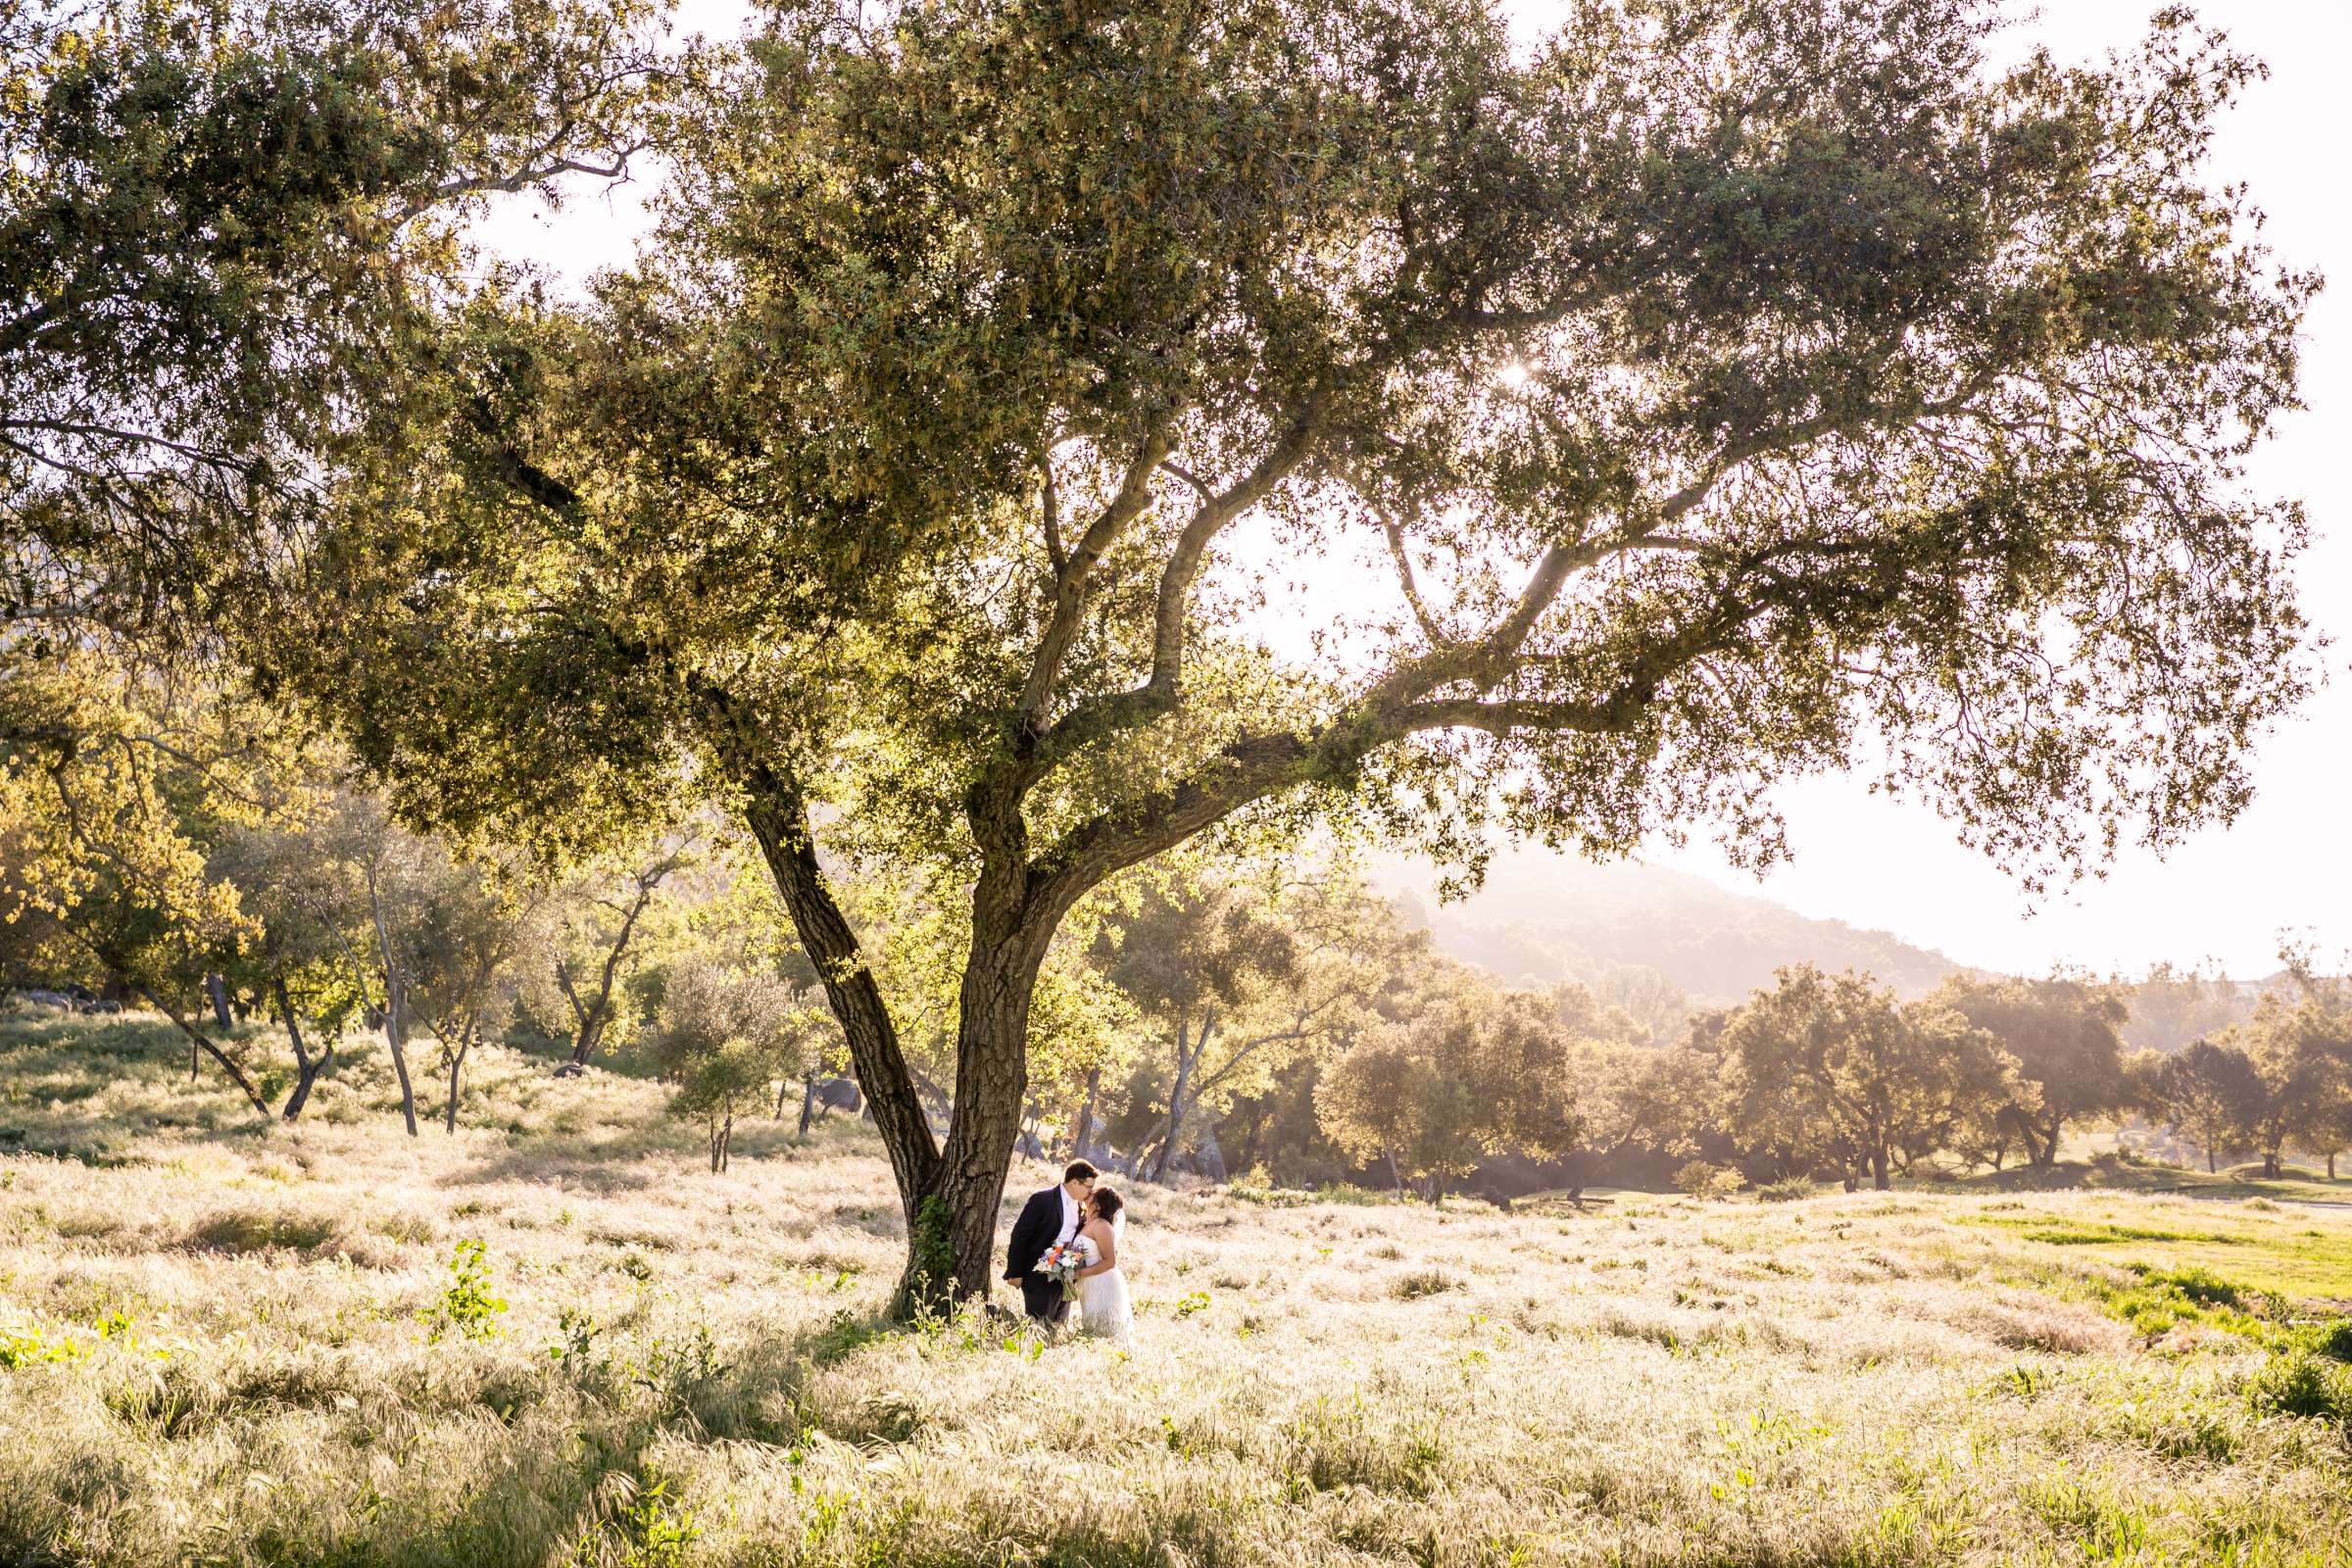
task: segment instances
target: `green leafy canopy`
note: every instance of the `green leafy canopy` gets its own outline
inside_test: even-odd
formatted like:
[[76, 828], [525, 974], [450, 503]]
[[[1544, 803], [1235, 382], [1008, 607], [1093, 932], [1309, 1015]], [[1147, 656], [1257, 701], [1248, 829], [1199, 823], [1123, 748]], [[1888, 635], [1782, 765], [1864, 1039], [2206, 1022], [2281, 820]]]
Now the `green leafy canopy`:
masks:
[[[2175, 12], [2105, 67], [1984, 64], [1993, 8], [1977, 0], [1593, 0], [1529, 49], [1482, 0], [1178, 4], [953, 0], [896, 6], [788, 5], [667, 97], [655, 136], [671, 175], [642, 254], [570, 305], [500, 276], [452, 294], [404, 382], [400, 435], [348, 468], [306, 572], [243, 645], [270, 681], [333, 715], [417, 812], [579, 849], [713, 795], [745, 811], [846, 1030], [908, 1203], [954, 1180], [958, 1272], [971, 1285], [1018, 1113], [1029, 993], [1062, 916], [1103, 881], [1203, 833], [1285, 828], [1334, 808], [1468, 855], [1492, 826], [1601, 854], [1702, 820], [1757, 860], [1781, 850], [1771, 786], [1801, 771], [1873, 762], [2031, 880], [2093, 861], [2129, 832], [2160, 847], [2244, 804], [2246, 750], [2311, 678], [2291, 576], [2301, 514], [2245, 488], [2244, 455], [2294, 397], [2296, 324], [2317, 281], [2269, 259], [2244, 195], [2203, 182], [2211, 123], [2259, 68]], [[915, 1104], [893, 1023], [815, 850], [889, 859], [971, 909], [957, 1021], [956, 1120], [943, 1152]], [[1266, 649], [1251, 601], [1356, 550], [1394, 566], [1385, 616], [1307, 589], [1298, 601], [1352, 656], [1298, 663]]]

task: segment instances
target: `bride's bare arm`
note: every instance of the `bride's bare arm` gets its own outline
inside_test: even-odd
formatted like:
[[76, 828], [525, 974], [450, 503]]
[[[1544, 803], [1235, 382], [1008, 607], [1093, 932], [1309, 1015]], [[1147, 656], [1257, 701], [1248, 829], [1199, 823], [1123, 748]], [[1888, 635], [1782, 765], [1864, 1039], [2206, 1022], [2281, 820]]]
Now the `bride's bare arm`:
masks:
[[1116, 1244], [1112, 1227], [1099, 1222], [1090, 1223], [1083, 1232], [1097, 1243], [1100, 1261], [1078, 1271], [1077, 1278], [1087, 1278], [1103, 1273], [1117, 1266]]

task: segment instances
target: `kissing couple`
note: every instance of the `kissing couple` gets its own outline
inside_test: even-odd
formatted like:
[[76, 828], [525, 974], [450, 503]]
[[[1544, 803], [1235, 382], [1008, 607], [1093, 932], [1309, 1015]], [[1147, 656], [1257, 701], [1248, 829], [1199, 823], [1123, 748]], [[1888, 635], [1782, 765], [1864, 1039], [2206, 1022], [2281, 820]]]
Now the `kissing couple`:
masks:
[[1027, 1315], [1052, 1331], [1065, 1324], [1073, 1300], [1080, 1309], [1080, 1332], [1087, 1337], [1107, 1338], [1123, 1348], [1131, 1344], [1132, 1309], [1127, 1283], [1118, 1263], [1125, 1202], [1114, 1190], [1098, 1184], [1098, 1172], [1090, 1162], [1079, 1158], [1066, 1166], [1060, 1184], [1034, 1194], [1025, 1203], [1011, 1230], [1004, 1278], [1020, 1287]]

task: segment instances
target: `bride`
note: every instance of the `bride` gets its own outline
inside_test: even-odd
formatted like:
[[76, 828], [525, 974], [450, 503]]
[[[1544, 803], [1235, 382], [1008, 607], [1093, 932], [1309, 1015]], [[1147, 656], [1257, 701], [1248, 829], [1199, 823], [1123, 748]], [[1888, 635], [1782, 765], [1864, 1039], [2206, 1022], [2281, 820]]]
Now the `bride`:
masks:
[[1123, 1231], [1123, 1200], [1113, 1189], [1098, 1186], [1088, 1201], [1078, 1240], [1086, 1264], [1076, 1273], [1084, 1336], [1107, 1338], [1123, 1348], [1131, 1344], [1132, 1308], [1126, 1280], [1119, 1266], [1119, 1244]]

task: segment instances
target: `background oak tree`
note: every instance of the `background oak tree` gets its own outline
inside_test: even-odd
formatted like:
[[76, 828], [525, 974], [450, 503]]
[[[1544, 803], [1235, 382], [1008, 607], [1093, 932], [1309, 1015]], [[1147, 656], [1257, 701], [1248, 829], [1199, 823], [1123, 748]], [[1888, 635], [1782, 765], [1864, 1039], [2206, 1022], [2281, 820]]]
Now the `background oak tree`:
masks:
[[2009, 1100], [1995, 1107], [1993, 1134], [2003, 1153], [2012, 1131], [2036, 1168], [2055, 1164], [2067, 1126], [2113, 1120], [2137, 1108], [2135, 1087], [2125, 1068], [2122, 1034], [2130, 1010], [2118, 988], [2060, 976], [2040, 981], [1956, 977], [1937, 990], [1934, 999], [1992, 1035], [2018, 1062], [2018, 1081], [2034, 1086], [2033, 1105]]

